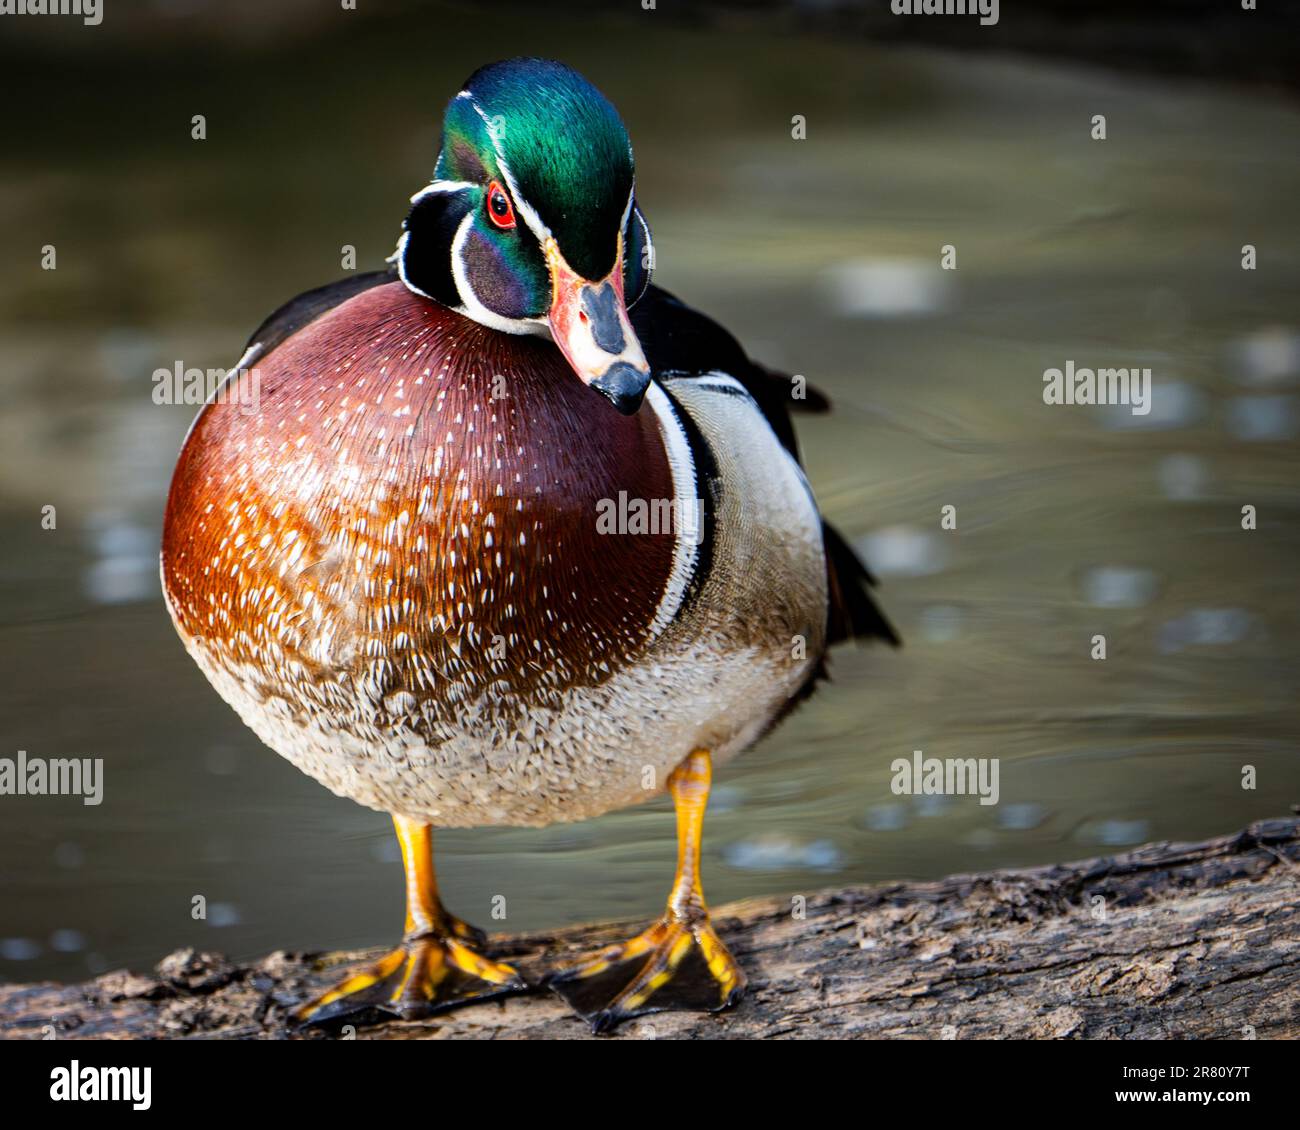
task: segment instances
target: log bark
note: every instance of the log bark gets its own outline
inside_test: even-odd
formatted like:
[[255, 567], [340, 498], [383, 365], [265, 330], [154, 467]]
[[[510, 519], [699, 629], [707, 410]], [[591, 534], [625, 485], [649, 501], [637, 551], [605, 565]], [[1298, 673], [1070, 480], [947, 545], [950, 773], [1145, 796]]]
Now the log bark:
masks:
[[[1300, 818], [1258, 822], [1238, 834], [1192, 844], [1152, 844], [1123, 855], [1071, 864], [825, 891], [808, 897], [802, 909], [788, 896], [750, 900], [715, 909], [715, 922], [750, 976], [750, 994], [739, 1007], [718, 1015], [659, 1013], [634, 1020], [616, 1033], [623, 1038], [1216, 1038], [1300, 1038]], [[381, 950], [319, 955], [280, 952], [243, 966], [215, 954], [181, 950], [166, 956], [151, 975], [112, 972], [84, 984], [0, 985], [0, 1036], [7, 1038], [92, 1038], [328, 1038], [320, 1032], [294, 1032], [287, 1019], [290, 1007], [335, 980], [348, 963], [375, 959]], [[394, 1021], [356, 1031], [356, 1039], [589, 1038], [588, 1030], [556, 995], [542, 989], [534, 994], [474, 1005], [422, 1021]], [[645, 924], [624, 922], [494, 939], [496, 951], [536, 976], [547, 956], [581, 952], [622, 937]]]

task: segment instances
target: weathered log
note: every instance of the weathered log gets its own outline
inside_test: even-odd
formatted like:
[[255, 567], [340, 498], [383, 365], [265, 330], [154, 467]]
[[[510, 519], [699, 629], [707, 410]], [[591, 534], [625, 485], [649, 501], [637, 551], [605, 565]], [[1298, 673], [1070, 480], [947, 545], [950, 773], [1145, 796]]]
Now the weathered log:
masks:
[[[750, 995], [736, 1010], [716, 1015], [661, 1013], [637, 1019], [619, 1030], [620, 1036], [671, 1038], [865, 1037], [946, 1038], [1296, 1038], [1300, 1033], [1300, 819], [1260, 821], [1239, 834], [1194, 844], [1153, 844], [1124, 855], [1071, 864], [821, 892], [805, 899], [763, 898], [732, 904], [715, 911], [721, 932], [750, 974]], [[151, 976], [115, 971], [80, 985], [0, 985], [0, 1036], [16, 1038], [325, 1038], [320, 1032], [295, 1033], [289, 1022], [289, 1008], [338, 977], [346, 963], [374, 959], [380, 951], [315, 955], [278, 952], [247, 966], [217, 956], [183, 949], [165, 957]], [[423, 1021], [394, 1021], [356, 1031], [356, 1038], [585, 1038], [589, 1031], [558, 997], [542, 989], [534, 994], [470, 1006]], [[549, 956], [588, 949], [628, 934], [626, 922], [496, 939], [496, 950], [536, 977]]]

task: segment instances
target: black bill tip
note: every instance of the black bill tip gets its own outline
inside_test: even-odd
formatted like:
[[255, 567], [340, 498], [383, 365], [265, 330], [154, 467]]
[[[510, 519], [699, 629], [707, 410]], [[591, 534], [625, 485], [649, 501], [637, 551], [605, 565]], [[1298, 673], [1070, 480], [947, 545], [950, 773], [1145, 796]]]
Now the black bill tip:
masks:
[[650, 382], [649, 371], [643, 371], [624, 361], [618, 361], [611, 365], [602, 375], [591, 382], [591, 386], [607, 398], [619, 412], [625, 415], [635, 414], [640, 406]]

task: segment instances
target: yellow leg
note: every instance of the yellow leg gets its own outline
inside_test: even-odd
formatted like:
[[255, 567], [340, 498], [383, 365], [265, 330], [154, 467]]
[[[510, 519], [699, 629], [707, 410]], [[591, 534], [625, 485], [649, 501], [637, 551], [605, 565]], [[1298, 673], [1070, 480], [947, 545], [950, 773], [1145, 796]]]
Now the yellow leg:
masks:
[[672, 772], [667, 783], [676, 807], [678, 852], [676, 874], [664, 915], [639, 935], [559, 967], [549, 978], [553, 987], [591, 1023], [595, 1032], [607, 1031], [629, 1017], [674, 1008], [719, 1010], [737, 1002], [744, 993], [746, 976], [712, 927], [701, 887], [699, 871], [703, 821], [711, 783], [711, 759], [708, 751], [696, 750]]
[[488, 960], [480, 952], [486, 941], [485, 934], [447, 912], [440, 901], [433, 862], [431, 827], [395, 816], [394, 822], [402, 853], [406, 883], [405, 932], [402, 945], [369, 967], [349, 977], [297, 1010], [297, 1020], [311, 1024], [331, 1023], [363, 1013], [385, 1013], [409, 1019], [433, 1014], [461, 1004], [528, 988], [513, 966]]

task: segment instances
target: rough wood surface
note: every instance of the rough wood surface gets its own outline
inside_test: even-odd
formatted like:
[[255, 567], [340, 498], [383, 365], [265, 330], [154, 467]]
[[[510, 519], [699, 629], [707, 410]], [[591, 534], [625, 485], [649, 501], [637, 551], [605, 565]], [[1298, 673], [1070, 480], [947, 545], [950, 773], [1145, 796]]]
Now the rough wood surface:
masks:
[[[801, 918], [788, 898], [755, 899], [715, 911], [721, 932], [750, 973], [750, 995], [736, 1010], [718, 1015], [662, 1013], [639, 1018], [619, 1029], [622, 1038], [902, 1037], [907, 1038], [1297, 1038], [1300, 1031], [1300, 819], [1260, 821], [1241, 833], [1197, 844], [1152, 844], [1125, 855], [1073, 864], [832, 891], [809, 896]], [[166, 956], [152, 975], [113, 972], [81, 985], [0, 985], [0, 1037], [69, 1038], [295, 1038], [286, 1021], [288, 1007], [339, 976], [341, 965], [377, 956], [380, 950], [319, 956], [278, 952], [252, 964], [238, 966], [217, 955], [184, 950]], [[355, 1038], [587, 1038], [588, 1030], [553, 993], [545, 992], [475, 1005], [420, 1022], [393, 1022], [356, 1031]], [[545, 954], [583, 950], [628, 934], [627, 924], [576, 927], [555, 933], [496, 938], [497, 950], [535, 974]]]

